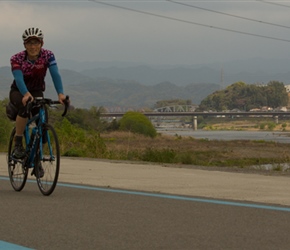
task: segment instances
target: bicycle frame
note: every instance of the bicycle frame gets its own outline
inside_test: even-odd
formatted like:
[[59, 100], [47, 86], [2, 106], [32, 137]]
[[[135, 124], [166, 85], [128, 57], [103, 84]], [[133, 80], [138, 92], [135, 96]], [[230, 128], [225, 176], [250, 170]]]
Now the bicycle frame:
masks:
[[[45, 123], [46, 122], [46, 118], [45, 113], [46, 115], [45, 107], [44, 109], [45, 104], [42, 104], [39, 109], [39, 113], [34, 116], [28, 120], [28, 121], [25, 128], [25, 134], [26, 150], [28, 154], [28, 158], [26, 164], [27, 167], [32, 168], [34, 167], [34, 162], [36, 150], [36, 147], [39, 143], [39, 154], [41, 158], [42, 156], [42, 132], [41, 125]], [[36, 126], [33, 126], [31, 131], [30, 133], [30, 128], [33, 122], [35, 122]], [[48, 145], [50, 146], [50, 142], [47, 133]], [[34, 137], [32, 142], [31, 143], [32, 135], [34, 132]], [[50, 153], [52, 152], [50, 147]]]

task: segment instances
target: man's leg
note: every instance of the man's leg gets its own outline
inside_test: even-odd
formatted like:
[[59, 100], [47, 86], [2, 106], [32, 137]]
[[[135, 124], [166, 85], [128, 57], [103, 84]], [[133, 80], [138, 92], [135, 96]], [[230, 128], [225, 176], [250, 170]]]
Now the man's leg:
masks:
[[27, 121], [27, 118], [20, 117], [19, 114], [16, 118], [16, 135], [18, 136], [22, 136], [24, 132]]
[[25, 128], [27, 120], [27, 118], [22, 118], [24, 117], [17, 116], [16, 119], [16, 126], [15, 143], [14, 156], [17, 158], [23, 158], [25, 155], [25, 150], [23, 147], [23, 135]]
[[[23, 142], [23, 135], [25, 128], [27, 120], [27, 118], [22, 117], [18, 115], [17, 114], [16, 121], [16, 128], [15, 141], [14, 156], [17, 158], [23, 158], [25, 155], [25, 150], [23, 147], [22, 140]], [[22, 103], [22, 97], [23, 97], [20, 92], [15, 90], [11, 90], [10, 95], [10, 100], [18, 109], [18, 114], [21, 114], [24, 108], [24, 107]]]

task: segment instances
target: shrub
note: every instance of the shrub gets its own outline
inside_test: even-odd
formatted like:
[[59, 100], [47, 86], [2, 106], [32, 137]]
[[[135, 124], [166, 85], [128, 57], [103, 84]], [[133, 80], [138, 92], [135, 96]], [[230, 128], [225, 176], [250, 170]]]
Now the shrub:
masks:
[[91, 132], [86, 138], [85, 146], [87, 155], [88, 155], [91, 157], [98, 157], [100, 158], [105, 156], [107, 150], [106, 145], [104, 139], [100, 137], [100, 134], [92, 131]]
[[74, 157], [84, 157], [86, 156], [85, 152], [77, 148], [72, 148], [68, 149], [66, 152], [65, 151], [63, 155], [65, 156]]
[[277, 125], [273, 122], [269, 122], [271, 123], [268, 123], [268, 129], [270, 130], [274, 130], [274, 129], [276, 126]]
[[14, 124], [7, 118], [6, 113], [5, 106], [8, 101], [6, 100], [0, 102], [0, 147], [5, 149], [6, 150], [12, 129]]
[[[79, 156], [80, 152], [84, 149], [80, 147], [85, 143], [86, 137], [86, 131], [83, 129], [73, 125], [65, 118], [62, 121], [56, 122], [54, 126], [57, 133], [60, 146], [61, 153], [65, 154], [66, 155], [70, 154], [72, 157], [72, 155]], [[66, 152], [68, 151], [69, 153]]]
[[123, 117], [119, 120], [120, 126], [120, 130], [129, 131], [147, 136], [154, 138], [157, 134], [157, 133], [154, 127], [148, 118], [143, 114], [142, 113], [129, 111], [130, 112], [125, 113]]
[[168, 163], [175, 163], [176, 153], [174, 150], [170, 149], [158, 149], [146, 148], [146, 149], [142, 156], [142, 160], [145, 161], [153, 162]]
[[261, 124], [260, 125], [260, 130], [261, 130], [265, 129], [266, 125], [263, 123]]

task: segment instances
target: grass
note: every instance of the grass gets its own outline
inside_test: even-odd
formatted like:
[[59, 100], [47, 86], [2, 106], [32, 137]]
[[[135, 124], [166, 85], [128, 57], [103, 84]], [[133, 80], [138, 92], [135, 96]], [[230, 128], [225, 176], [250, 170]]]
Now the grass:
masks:
[[132, 160], [165, 163], [184, 164], [206, 166], [237, 167], [243, 168], [254, 165], [274, 164], [277, 165], [290, 162], [290, 145], [283, 143], [268, 142], [260, 140], [256, 141], [246, 140], [222, 141], [214, 140], [195, 139], [191, 137], [172, 136], [160, 134], [154, 139], [135, 134], [123, 132], [110, 132], [112, 133], [102, 134], [101, 137], [104, 141], [106, 146], [106, 153], [105, 158], [113, 159]]
[[[146, 137], [142, 135], [125, 132], [114, 131], [109, 133], [96, 134], [84, 133], [80, 135], [76, 134], [66, 137], [59, 133], [61, 153], [64, 156], [98, 158], [117, 160], [144, 161], [149, 162], [179, 164], [177, 165], [193, 165], [213, 167], [233, 167], [246, 168], [250, 166], [256, 166], [271, 165], [275, 171], [283, 171], [283, 166], [287, 165], [290, 161], [290, 144], [270, 142], [261, 140], [241, 140], [225, 141], [219, 140], [197, 139], [193, 137], [183, 137], [179, 135], [172, 136], [163, 134], [159, 134], [154, 138]], [[218, 123], [213, 122], [209, 125], [216, 130], [261, 130], [261, 123], [264, 130], [272, 126], [271, 120], [267, 121], [253, 122], [250, 120], [243, 121], [229, 120]], [[289, 127], [290, 121], [284, 122], [282, 124], [275, 126], [274, 130], [285, 131], [289, 131]], [[0, 142], [0, 152], [7, 152], [7, 143]]]
[[207, 123], [203, 123], [202, 128], [202, 129], [207, 130], [234, 130], [238, 131], [241, 130], [268, 131], [285, 131], [290, 130], [290, 127], [289, 120], [284, 120], [280, 119], [279, 123], [277, 125], [274, 121], [273, 118], [261, 117], [246, 117], [248, 118], [243, 117], [239, 117], [239, 118], [232, 119], [228, 118], [219, 118], [219, 120], [216, 118], [207, 119]]

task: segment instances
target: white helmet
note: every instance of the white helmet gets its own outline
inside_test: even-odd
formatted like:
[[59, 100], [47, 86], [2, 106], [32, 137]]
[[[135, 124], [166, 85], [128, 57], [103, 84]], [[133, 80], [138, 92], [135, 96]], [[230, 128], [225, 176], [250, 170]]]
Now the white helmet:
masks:
[[39, 40], [40, 41], [42, 41], [44, 36], [43, 35], [42, 31], [41, 29], [32, 27], [33, 28], [29, 28], [25, 30], [22, 36], [23, 41], [25, 42], [33, 38], [35, 38]]

